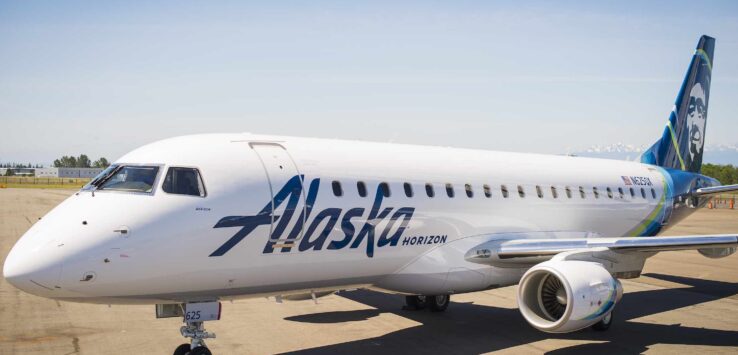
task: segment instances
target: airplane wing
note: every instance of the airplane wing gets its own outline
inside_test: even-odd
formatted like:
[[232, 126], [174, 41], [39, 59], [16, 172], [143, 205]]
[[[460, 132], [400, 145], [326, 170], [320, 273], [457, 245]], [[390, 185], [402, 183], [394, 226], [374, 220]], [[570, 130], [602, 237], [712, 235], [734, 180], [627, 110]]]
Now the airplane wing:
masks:
[[697, 196], [705, 196], [729, 192], [738, 191], [738, 183], [733, 185], [727, 185], [699, 188], [692, 193]]
[[698, 250], [704, 255], [712, 258], [727, 256], [733, 253], [738, 245], [738, 234], [727, 234], [723, 235], [703, 235], [655, 237], [593, 238], [561, 239], [520, 239], [496, 240], [483, 243], [469, 250], [465, 256], [465, 260], [476, 263], [492, 265], [500, 267], [523, 267], [536, 264], [551, 259], [555, 257], [562, 260], [591, 260], [610, 265], [609, 270], [615, 274], [619, 268], [614, 264], [631, 264], [626, 268], [633, 272], [637, 270], [638, 274], [645, 259], [661, 251], [688, 250]]

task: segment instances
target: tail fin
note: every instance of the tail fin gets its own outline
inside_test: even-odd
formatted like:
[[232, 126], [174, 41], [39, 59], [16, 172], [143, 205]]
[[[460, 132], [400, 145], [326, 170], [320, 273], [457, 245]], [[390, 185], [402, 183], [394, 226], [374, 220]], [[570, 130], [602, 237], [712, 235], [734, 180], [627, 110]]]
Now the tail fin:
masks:
[[705, 136], [705, 126], [707, 115], [715, 39], [711, 37], [703, 35], [699, 41], [672, 111], [661, 139], [659, 140], [641, 156], [641, 162], [670, 168], [699, 173], [701, 168]]

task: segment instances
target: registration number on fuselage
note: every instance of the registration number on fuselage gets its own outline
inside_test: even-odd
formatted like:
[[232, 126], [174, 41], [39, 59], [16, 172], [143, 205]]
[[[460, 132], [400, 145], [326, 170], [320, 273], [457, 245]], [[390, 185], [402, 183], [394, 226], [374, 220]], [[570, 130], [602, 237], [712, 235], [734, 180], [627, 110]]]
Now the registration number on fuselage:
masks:
[[637, 176], [621, 176], [622, 179], [626, 186], [627, 185], [648, 186], [653, 186], [653, 184], [650, 179], [649, 177]]

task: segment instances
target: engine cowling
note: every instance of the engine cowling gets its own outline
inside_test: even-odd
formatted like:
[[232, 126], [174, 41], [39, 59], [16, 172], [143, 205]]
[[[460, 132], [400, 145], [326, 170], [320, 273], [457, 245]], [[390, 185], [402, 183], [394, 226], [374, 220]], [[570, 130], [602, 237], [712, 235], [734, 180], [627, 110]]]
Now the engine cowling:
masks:
[[518, 293], [518, 305], [523, 316], [532, 326], [544, 332], [561, 333], [575, 331], [592, 325], [598, 322], [611, 311], [614, 306], [622, 296], [622, 285], [599, 263], [583, 261], [547, 261], [534, 266], [523, 275], [519, 284]]

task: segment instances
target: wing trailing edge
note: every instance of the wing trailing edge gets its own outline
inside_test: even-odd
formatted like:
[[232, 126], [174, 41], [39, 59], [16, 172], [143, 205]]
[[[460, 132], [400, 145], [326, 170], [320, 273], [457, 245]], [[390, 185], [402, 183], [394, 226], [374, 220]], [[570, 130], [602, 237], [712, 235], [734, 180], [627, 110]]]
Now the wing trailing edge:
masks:
[[729, 249], [730, 253], [719, 254], [725, 256], [732, 254], [738, 246], [738, 235], [732, 234], [725, 235], [700, 235], [644, 238], [631, 237], [619, 238], [590, 238], [568, 239], [528, 239], [496, 240], [483, 243], [473, 248], [466, 253], [465, 260], [476, 263], [505, 267], [522, 267], [549, 260], [562, 253], [589, 251], [595, 252], [610, 251], [621, 254], [642, 253], [644, 257], [648, 257], [647, 253], [654, 253], [664, 251]]

